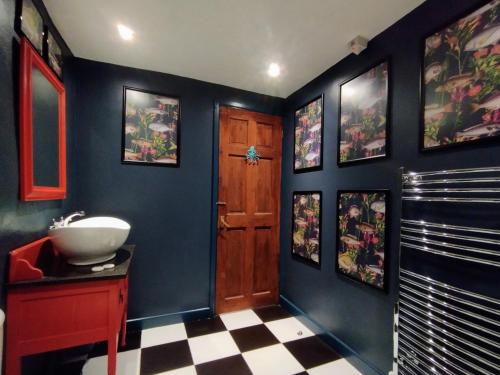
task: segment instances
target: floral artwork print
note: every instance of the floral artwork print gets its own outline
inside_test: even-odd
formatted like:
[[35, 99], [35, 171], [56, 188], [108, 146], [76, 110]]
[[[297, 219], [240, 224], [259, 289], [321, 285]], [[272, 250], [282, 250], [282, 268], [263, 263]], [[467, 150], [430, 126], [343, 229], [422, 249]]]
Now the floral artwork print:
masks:
[[296, 192], [293, 196], [293, 227], [292, 250], [292, 254], [299, 257], [304, 260], [319, 265], [320, 261], [320, 222], [321, 196], [321, 192]]
[[20, 28], [22, 32], [29, 40], [38, 52], [42, 54], [43, 40], [43, 20], [40, 14], [35, 6], [31, 0], [23, 0], [21, 13]]
[[52, 33], [49, 32], [47, 38], [48, 56], [48, 61], [49, 65], [61, 79], [62, 76], [62, 65], [63, 61], [62, 52], [54, 37]]
[[173, 97], [169, 97], [129, 88], [125, 88], [123, 136], [124, 142], [123, 161], [130, 163], [150, 163], [161, 165], [178, 165], [178, 141], [180, 110], [180, 99]]
[[352, 278], [382, 289], [384, 288], [385, 254], [386, 206], [387, 192], [374, 191], [370, 192], [339, 192], [338, 207], [338, 228], [337, 270], [342, 273]]
[[500, 0], [490, 2], [472, 13], [425, 39], [424, 66], [422, 77], [424, 135], [423, 140], [423, 149], [429, 149], [487, 138], [500, 135], [500, 13]]
[[321, 167], [322, 157], [321, 158], [322, 148], [323, 112], [323, 97], [315, 99], [299, 109], [295, 113], [295, 135], [294, 148], [295, 152], [294, 165], [294, 171], [303, 171], [311, 169], [317, 169]]
[[341, 86], [340, 113], [338, 160], [339, 164], [386, 156], [387, 129], [388, 81], [388, 63], [384, 62], [347, 82]]

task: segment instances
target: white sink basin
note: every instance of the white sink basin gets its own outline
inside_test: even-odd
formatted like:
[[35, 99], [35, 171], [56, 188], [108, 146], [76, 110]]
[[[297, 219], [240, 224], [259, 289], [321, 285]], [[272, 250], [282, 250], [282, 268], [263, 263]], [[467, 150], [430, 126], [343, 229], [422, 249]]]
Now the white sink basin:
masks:
[[115, 257], [117, 251], [125, 242], [130, 231], [130, 225], [126, 222], [120, 219], [111, 217], [93, 217], [71, 222], [67, 225], [50, 229], [48, 234], [55, 247], [66, 259], [68, 263], [75, 265], [86, 265], [104, 262]]

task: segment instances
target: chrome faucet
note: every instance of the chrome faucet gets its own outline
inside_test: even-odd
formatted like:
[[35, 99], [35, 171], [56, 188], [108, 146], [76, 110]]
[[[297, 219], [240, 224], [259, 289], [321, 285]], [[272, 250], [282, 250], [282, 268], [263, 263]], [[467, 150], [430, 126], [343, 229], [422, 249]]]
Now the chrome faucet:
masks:
[[83, 211], [78, 211], [71, 214], [64, 219], [63, 224], [64, 227], [68, 226], [70, 222], [71, 222], [73, 218], [77, 217], [81, 217], [85, 216], [85, 212]]
[[60, 220], [56, 220], [54, 217], [52, 220], [53, 224], [49, 226], [49, 230], [50, 230], [62, 227], [63, 225], [64, 219], [62, 216], [58, 219]]
[[68, 226], [74, 217], [80, 217], [85, 216], [85, 212], [83, 211], [78, 211], [68, 215], [65, 219], [62, 215], [59, 219], [60, 220], [52, 219], [53, 223], [50, 227], [49, 229], [52, 229], [64, 227]]

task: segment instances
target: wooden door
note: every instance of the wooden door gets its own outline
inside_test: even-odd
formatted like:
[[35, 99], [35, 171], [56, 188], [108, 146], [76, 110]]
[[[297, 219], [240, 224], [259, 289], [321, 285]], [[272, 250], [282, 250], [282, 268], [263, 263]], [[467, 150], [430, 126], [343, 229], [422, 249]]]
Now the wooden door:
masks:
[[[279, 216], [281, 169], [282, 122], [280, 117], [228, 107], [220, 107], [219, 167], [218, 224], [217, 253], [216, 300], [216, 312], [219, 313], [274, 303], [278, 303], [279, 261]], [[247, 150], [253, 145], [261, 158], [254, 165], [246, 160]]]

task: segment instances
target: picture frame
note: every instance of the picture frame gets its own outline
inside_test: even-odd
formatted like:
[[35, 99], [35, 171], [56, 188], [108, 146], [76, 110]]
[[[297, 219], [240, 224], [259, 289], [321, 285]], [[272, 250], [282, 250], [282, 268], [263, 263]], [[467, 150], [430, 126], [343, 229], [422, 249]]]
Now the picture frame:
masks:
[[38, 53], [42, 56], [44, 47], [44, 31], [45, 31], [43, 18], [38, 9], [32, 0], [18, 0], [16, 5], [17, 7], [15, 24], [15, 28], [18, 34], [25, 37], [31, 44]]
[[56, 74], [62, 80], [63, 73], [62, 68], [63, 70], [63, 58], [62, 49], [54, 37], [54, 35], [47, 27], [45, 32], [46, 36], [46, 46], [44, 55], [46, 61], [49, 66]]
[[388, 275], [387, 268], [389, 257], [388, 245], [389, 241], [389, 225], [388, 214], [390, 210], [390, 191], [382, 189], [378, 190], [368, 189], [364, 190], [337, 190], [336, 239], [335, 269], [339, 275], [383, 291], [388, 291]]
[[291, 253], [293, 258], [304, 263], [319, 268], [321, 267], [321, 260], [322, 204], [322, 191], [294, 191], [292, 202], [292, 230]]
[[337, 138], [337, 163], [339, 167], [388, 157], [390, 152], [390, 90], [391, 84], [390, 59], [386, 57], [372, 65], [368, 68], [341, 83], [339, 89], [339, 96]]
[[451, 21], [447, 22], [423, 38], [421, 44], [420, 101], [419, 148], [423, 152], [448, 149], [452, 147], [474, 145], [497, 140], [500, 135], [500, 107], [498, 103], [500, 92], [500, 85], [497, 79], [492, 79], [495, 68], [489, 65], [492, 59], [497, 59], [500, 51], [497, 25], [499, 20], [500, 4], [490, 0], [470, 8]]
[[294, 141], [293, 148], [294, 152], [293, 169], [293, 173], [301, 173], [320, 170], [323, 168], [323, 154], [324, 132], [324, 94], [315, 97], [294, 111]]
[[123, 86], [123, 93], [122, 132], [121, 159], [123, 164], [146, 165], [174, 167], [180, 167], [180, 144], [181, 122], [181, 97], [127, 86]]
[[[64, 86], [38, 53], [27, 38], [23, 36], [20, 42], [20, 63], [19, 110], [20, 116], [19, 120], [20, 200], [25, 201], [38, 201], [67, 199], [67, 178], [66, 121], [66, 92]], [[55, 122], [50, 125], [45, 124], [43, 133], [37, 133], [36, 128], [42, 124], [37, 116], [43, 111], [51, 112]], [[51, 156], [42, 158], [42, 162], [37, 163], [35, 155], [41, 151], [35, 149], [35, 142], [42, 143], [51, 140], [43, 148], [47, 155], [52, 151]], [[54, 94], [43, 98], [47, 101], [42, 104], [38, 103], [38, 109], [35, 105], [40, 96], [47, 91], [37, 92], [40, 88], [40, 81], [44, 88], [49, 87]], [[36, 178], [41, 174], [47, 173], [48, 169], [53, 173], [51, 178], [47, 180]]]

